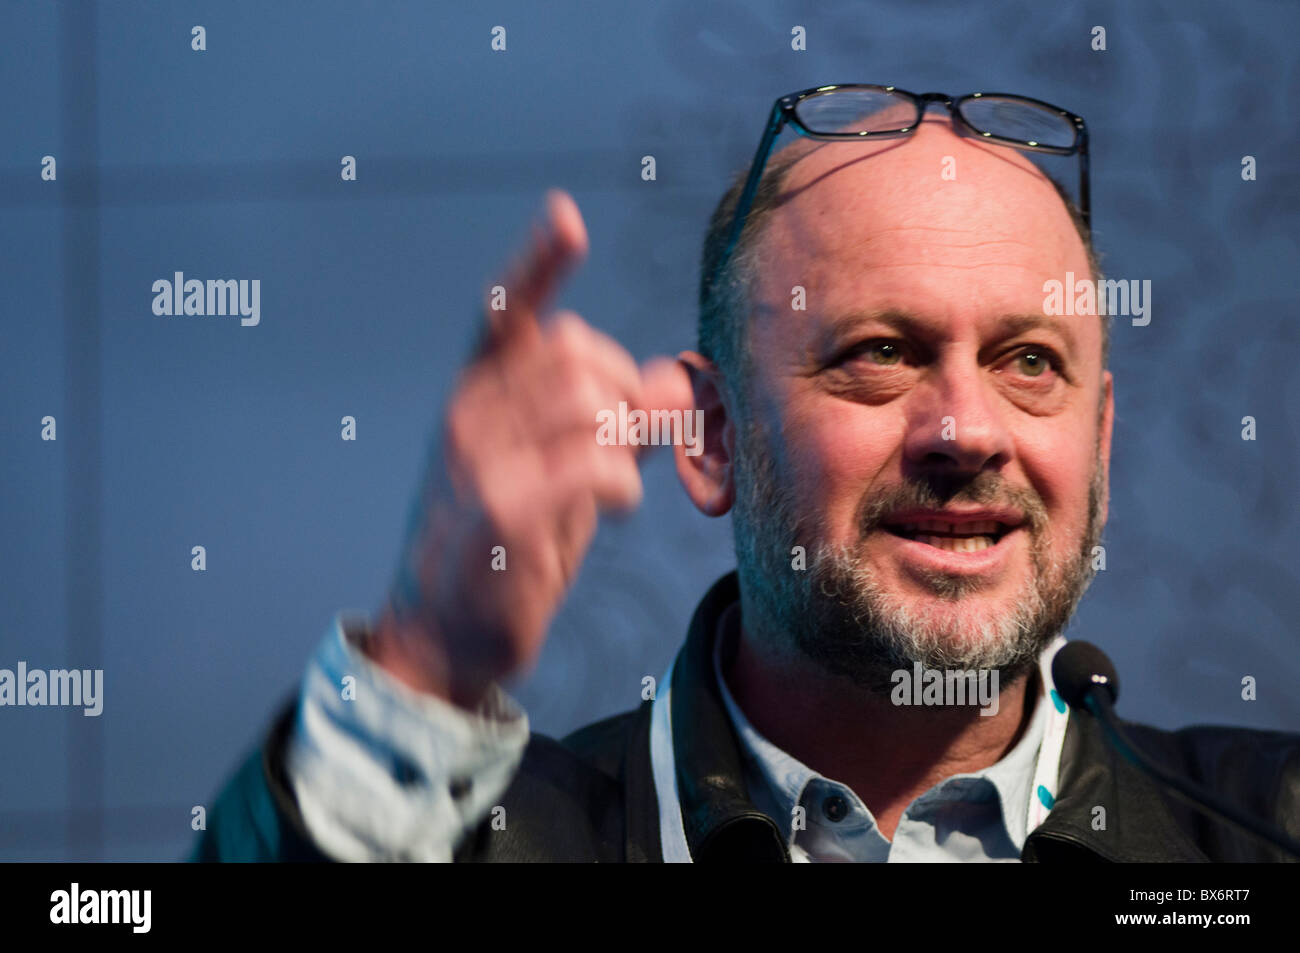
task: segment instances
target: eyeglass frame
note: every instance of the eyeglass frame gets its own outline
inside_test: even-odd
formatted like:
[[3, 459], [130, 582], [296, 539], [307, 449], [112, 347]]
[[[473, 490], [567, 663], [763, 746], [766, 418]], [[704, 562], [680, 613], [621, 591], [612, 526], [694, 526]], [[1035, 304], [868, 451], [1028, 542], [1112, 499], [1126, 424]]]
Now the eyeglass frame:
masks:
[[[727, 264], [735, 249], [777, 136], [785, 125], [790, 125], [799, 135], [816, 140], [837, 141], [890, 139], [911, 137], [920, 125], [930, 104], [939, 103], [948, 109], [955, 128], [968, 130], [976, 140], [995, 142], [1025, 151], [1067, 156], [1078, 155], [1080, 170], [1078, 210], [1087, 233], [1091, 238], [1089, 160], [1087, 127], [1082, 117], [1044, 101], [1016, 94], [984, 92], [971, 93], [954, 100], [948, 94], [933, 92], [918, 94], [895, 87], [872, 84], [836, 84], [812, 88], [780, 97], [775, 101], [741, 195], [737, 203], [727, 244], [710, 277], [710, 285]], [[912, 125], [895, 130], [853, 132], [815, 133], [808, 129], [798, 117], [796, 109], [804, 100], [842, 89], [871, 89], [907, 97], [917, 106], [917, 119]], [[1019, 140], [981, 132], [962, 116], [960, 108], [965, 102], [985, 97], [1016, 100], [1054, 112], [1068, 120], [1075, 130], [1075, 140], [1071, 146], [1046, 146], [1031, 140]]]

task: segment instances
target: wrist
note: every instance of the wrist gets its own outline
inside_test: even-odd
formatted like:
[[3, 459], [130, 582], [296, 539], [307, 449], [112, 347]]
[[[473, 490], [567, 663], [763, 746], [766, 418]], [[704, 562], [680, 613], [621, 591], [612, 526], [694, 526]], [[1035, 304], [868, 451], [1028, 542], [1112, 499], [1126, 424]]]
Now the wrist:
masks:
[[491, 679], [486, 676], [474, 676], [453, 663], [444, 640], [432, 622], [400, 617], [390, 606], [382, 614], [378, 624], [361, 646], [363, 653], [390, 675], [414, 691], [432, 695], [466, 710], [475, 711], [481, 706], [491, 688]]

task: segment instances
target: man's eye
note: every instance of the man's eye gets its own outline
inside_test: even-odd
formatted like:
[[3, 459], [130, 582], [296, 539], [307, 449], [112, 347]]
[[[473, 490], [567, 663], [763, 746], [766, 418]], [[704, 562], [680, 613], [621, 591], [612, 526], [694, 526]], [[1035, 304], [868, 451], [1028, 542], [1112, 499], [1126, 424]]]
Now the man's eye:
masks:
[[1029, 377], [1039, 377], [1050, 367], [1054, 364], [1052, 357], [1045, 351], [1030, 349], [1021, 352], [1014, 360], [1019, 371]]
[[882, 365], [893, 365], [902, 360], [902, 349], [896, 344], [885, 341], [878, 341], [866, 344], [859, 353], [865, 356], [874, 363]]

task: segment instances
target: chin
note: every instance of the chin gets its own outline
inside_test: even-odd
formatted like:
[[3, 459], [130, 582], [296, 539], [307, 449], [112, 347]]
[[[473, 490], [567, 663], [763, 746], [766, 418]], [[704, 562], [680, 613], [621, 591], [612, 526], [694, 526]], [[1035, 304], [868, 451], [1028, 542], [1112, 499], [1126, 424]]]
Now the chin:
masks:
[[954, 649], [979, 647], [995, 640], [1008, 629], [1007, 620], [1015, 615], [1014, 607], [1005, 604], [993, 605], [981, 600], [978, 604], [970, 604], [971, 600], [963, 600], [958, 604], [948, 601], [937, 602], [932, 599], [919, 599], [910, 603], [909, 623], [923, 631], [931, 633], [934, 641]]

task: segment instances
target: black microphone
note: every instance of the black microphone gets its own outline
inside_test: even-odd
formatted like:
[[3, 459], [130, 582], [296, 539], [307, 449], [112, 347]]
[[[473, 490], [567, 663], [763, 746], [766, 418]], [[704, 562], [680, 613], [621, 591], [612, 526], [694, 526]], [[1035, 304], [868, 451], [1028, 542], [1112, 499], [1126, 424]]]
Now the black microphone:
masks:
[[1098, 718], [1110, 743], [1124, 757], [1194, 808], [1274, 846], [1300, 860], [1300, 843], [1272, 825], [1246, 814], [1217, 794], [1167, 770], [1142, 753], [1131, 741], [1122, 729], [1112, 707], [1118, 696], [1118, 680], [1113, 664], [1100, 649], [1088, 642], [1070, 641], [1057, 654], [1053, 660], [1051, 671], [1057, 693], [1072, 708], [1085, 710]]

